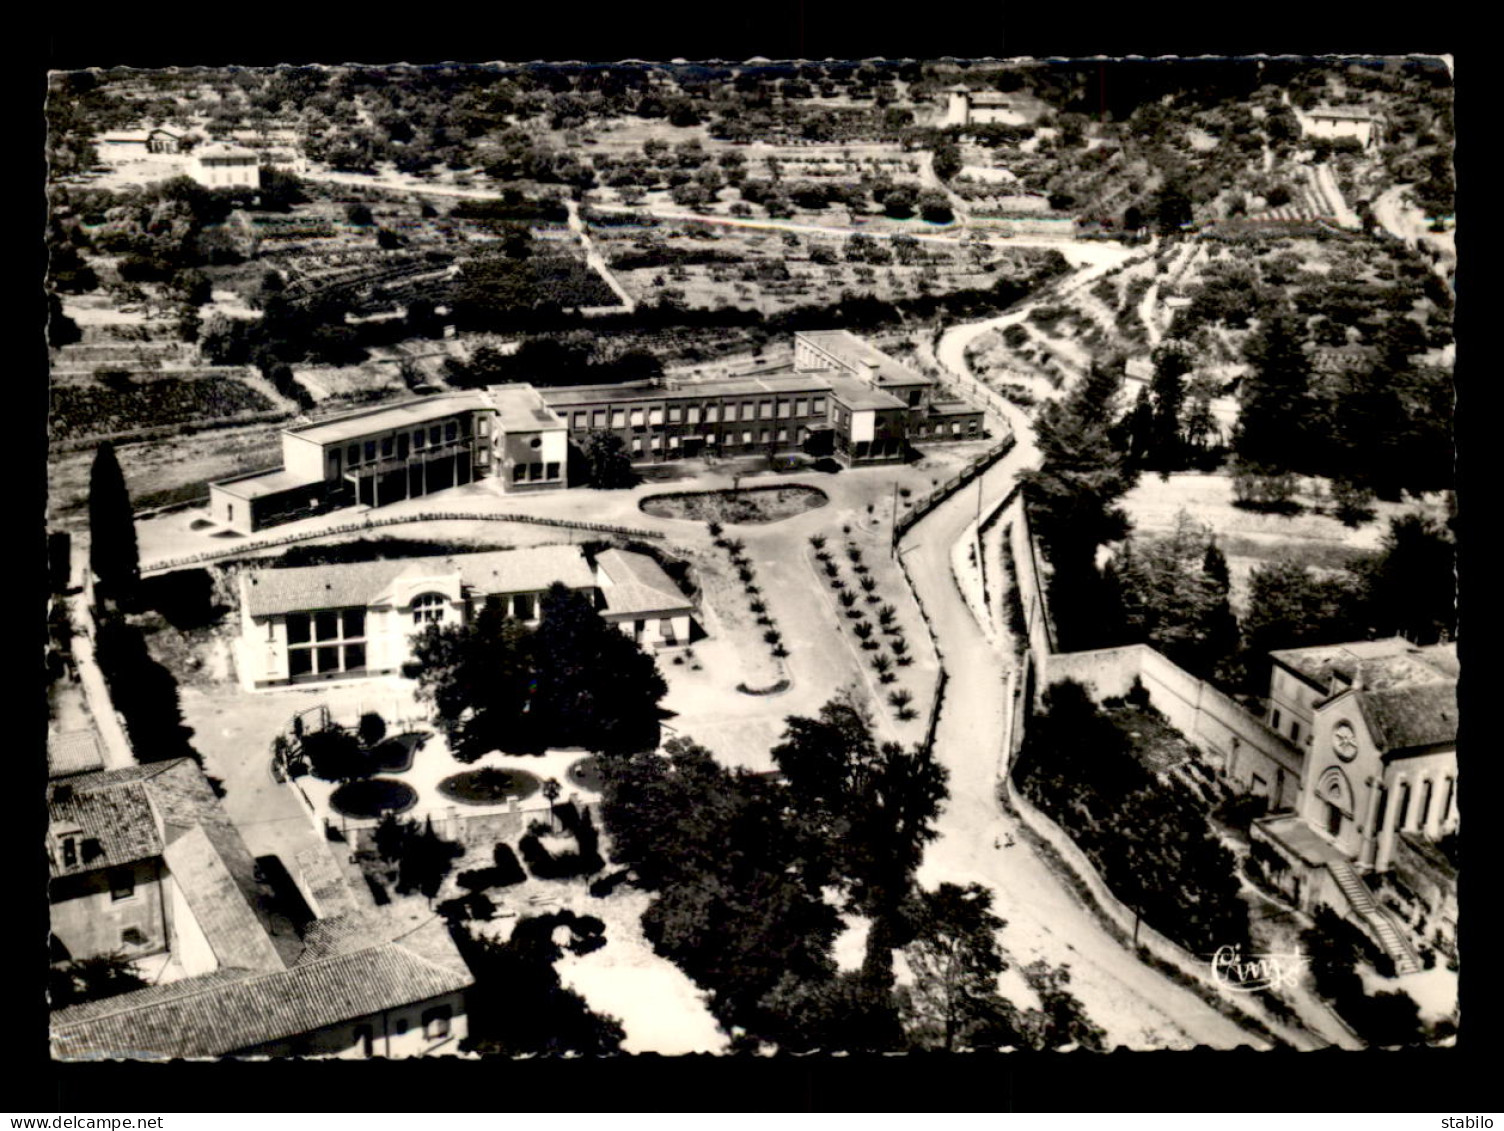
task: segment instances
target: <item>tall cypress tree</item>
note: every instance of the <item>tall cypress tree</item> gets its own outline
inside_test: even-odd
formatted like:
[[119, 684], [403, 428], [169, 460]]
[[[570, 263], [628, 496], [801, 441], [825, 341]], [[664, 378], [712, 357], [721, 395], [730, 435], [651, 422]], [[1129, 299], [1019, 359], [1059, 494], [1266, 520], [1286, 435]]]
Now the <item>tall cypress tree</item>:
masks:
[[89, 499], [90, 529], [90, 565], [99, 582], [104, 595], [120, 603], [128, 603], [135, 598], [139, 585], [139, 558], [132, 504], [112, 443], [107, 440], [99, 445], [91, 469]]
[[1302, 350], [1299, 322], [1286, 313], [1273, 316], [1244, 350], [1252, 368], [1242, 383], [1240, 415], [1233, 443], [1238, 456], [1268, 473], [1303, 469], [1290, 466], [1292, 453], [1301, 453], [1306, 430], [1304, 423], [1309, 401], [1309, 363]]
[[1155, 371], [1151, 384], [1152, 410], [1149, 466], [1161, 471], [1177, 470], [1183, 466], [1183, 451], [1181, 415], [1185, 399], [1185, 378], [1192, 368], [1190, 358], [1185, 350], [1176, 344], [1168, 344], [1157, 351], [1154, 359]]

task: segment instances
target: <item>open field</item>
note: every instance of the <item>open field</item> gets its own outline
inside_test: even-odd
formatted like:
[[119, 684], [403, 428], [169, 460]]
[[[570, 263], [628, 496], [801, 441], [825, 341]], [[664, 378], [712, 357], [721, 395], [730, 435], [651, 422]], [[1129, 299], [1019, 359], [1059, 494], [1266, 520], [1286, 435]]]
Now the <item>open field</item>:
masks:
[[[1245, 608], [1249, 573], [1256, 567], [1274, 560], [1291, 560], [1319, 568], [1338, 568], [1354, 557], [1378, 550], [1392, 517], [1419, 510], [1443, 521], [1447, 518], [1444, 504], [1438, 498], [1402, 503], [1375, 502], [1376, 519], [1353, 530], [1335, 518], [1311, 509], [1293, 516], [1258, 513], [1235, 506], [1230, 476], [1187, 472], [1171, 474], [1167, 480], [1147, 474], [1122, 502], [1136, 532], [1148, 535], [1166, 534], [1174, 530], [1177, 513], [1185, 509], [1193, 520], [1212, 529], [1228, 561], [1232, 584], [1231, 597], [1235, 608]], [[1315, 501], [1309, 492], [1315, 481], [1308, 481], [1302, 500], [1313, 509]]]

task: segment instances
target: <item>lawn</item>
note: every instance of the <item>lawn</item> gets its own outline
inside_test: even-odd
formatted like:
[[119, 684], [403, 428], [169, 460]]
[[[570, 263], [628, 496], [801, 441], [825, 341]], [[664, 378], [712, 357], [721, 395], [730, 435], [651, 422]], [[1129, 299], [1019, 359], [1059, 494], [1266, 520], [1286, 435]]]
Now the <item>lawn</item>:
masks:
[[438, 790], [446, 798], [463, 804], [478, 805], [493, 805], [503, 803], [510, 799], [523, 800], [537, 792], [541, 786], [540, 780], [534, 775], [523, 770], [486, 767], [453, 775], [438, 783]]

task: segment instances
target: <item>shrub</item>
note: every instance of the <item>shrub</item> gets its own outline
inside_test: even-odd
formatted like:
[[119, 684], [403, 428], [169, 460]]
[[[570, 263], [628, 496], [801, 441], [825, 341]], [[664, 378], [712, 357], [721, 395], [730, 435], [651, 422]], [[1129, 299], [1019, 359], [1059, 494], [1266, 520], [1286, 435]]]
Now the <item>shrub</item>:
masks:
[[511, 846], [504, 842], [499, 842], [494, 846], [493, 855], [495, 876], [491, 886], [498, 887], [510, 886], [522, 882], [526, 879], [526, 873]]
[[1246, 833], [1254, 820], [1264, 816], [1268, 810], [1268, 799], [1252, 794], [1242, 794], [1232, 796], [1222, 801], [1214, 811], [1217, 819], [1230, 827]]
[[597, 898], [603, 898], [612, 894], [616, 888], [629, 881], [630, 869], [621, 869], [615, 872], [609, 873], [591, 882], [588, 891], [591, 896]]

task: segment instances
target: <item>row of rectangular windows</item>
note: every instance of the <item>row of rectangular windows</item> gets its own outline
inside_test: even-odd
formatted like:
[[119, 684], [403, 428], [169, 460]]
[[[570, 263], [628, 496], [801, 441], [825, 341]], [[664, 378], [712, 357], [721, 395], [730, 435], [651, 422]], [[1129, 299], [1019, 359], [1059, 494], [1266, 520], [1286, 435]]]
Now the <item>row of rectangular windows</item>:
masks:
[[312, 647], [290, 649], [288, 655], [288, 670], [291, 677], [313, 674], [315, 670], [319, 674], [336, 673], [342, 671], [363, 671], [366, 665], [366, 650], [363, 642], [340, 645], [320, 645]]
[[816, 397], [811, 399], [746, 401], [740, 403], [739, 414], [737, 404], [677, 405], [664, 407], [599, 409], [573, 412], [571, 426], [573, 430], [608, 427], [617, 428], [652, 425], [684, 423], [693, 424], [739, 420], [824, 416], [826, 409], [826, 397]]
[[[763, 443], [775, 442], [775, 432], [769, 428], [758, 431], [744, 430], [739, 435], [735, 432], [727, 432], [722, 435], [712, 432], [703, 437], [705, 444], [712, 447], [723, 442], [727, 445]], [[653, 451], [661, 450], [664, 437], [657, 435], [648, 437], [646, 448], [641, 438], [632, 438], [631, 445], [632, 454], [641, 454], [644, 450]], [[789, 429], [781, 428], [776, 431], [776, 442], [789, 442]], [[668, 439], [668, 449], [673, 450], [681, 445], [681, 437], [671, 435]], [[796, 431], [797, 442], [802, 442], [809, 431], [802, 427]]]
[[513, 465], [513, 479], [515, 483], [551, 480], [558, 480], [561, 475], [561, 464], [557, 462], [541, 463], [537, 462], [523, 463], [519, 462]]
[[340, 610], [327, 610], [314, 613], [293, 613], [286, 616], [287, 640], [289, 645], [305, 645], [316, 639], [319, 643], [365, 638], [365, 609], [361, 607], [351, 607]]
[[[406, 458], [409, 450], [409, 434], [405, 432], [392, 436], [386, 436], [381, 439], [349, 444], [345, 450], [346, 465], [353, 468], [364, 462], [375, 462], [379, 448], [381, 458]], [[453, 443], [461, 434], [468, 439], [471, 432], [470, 421], [467, 416], [461, 422], [451, 421], [442, 425], [434, 425], [426, 429], [418, 428], [411, 433], [411, 449], [422, 450], [427, 445], [436, 446], [442, 443]]]

